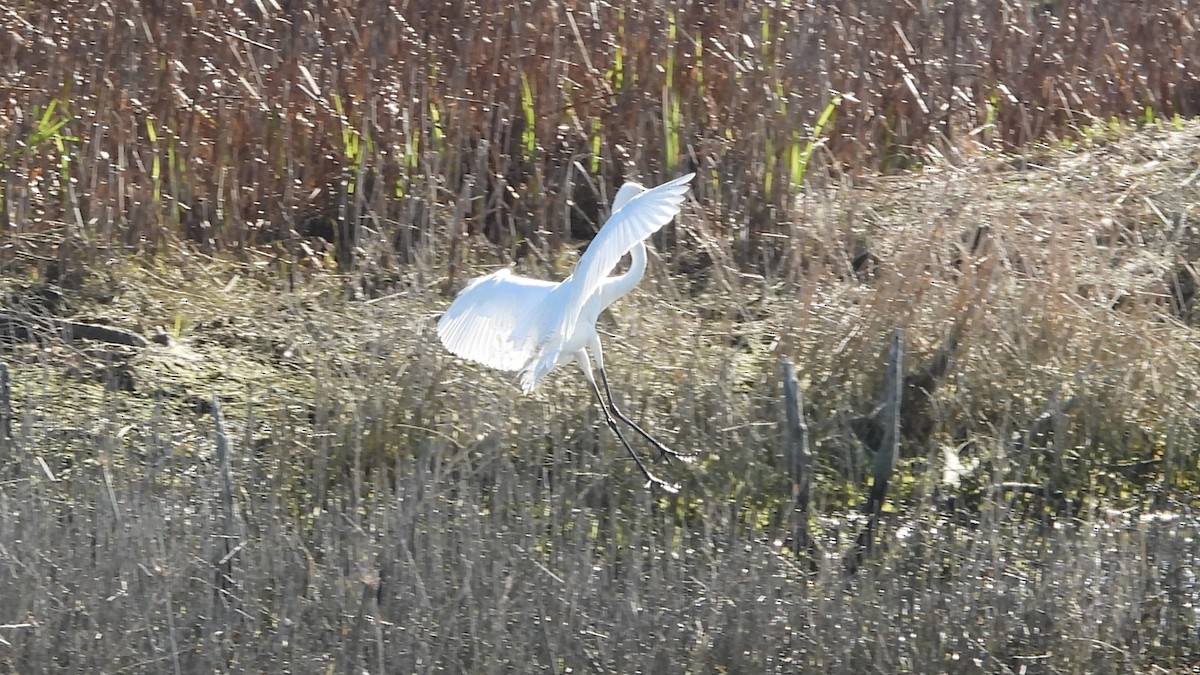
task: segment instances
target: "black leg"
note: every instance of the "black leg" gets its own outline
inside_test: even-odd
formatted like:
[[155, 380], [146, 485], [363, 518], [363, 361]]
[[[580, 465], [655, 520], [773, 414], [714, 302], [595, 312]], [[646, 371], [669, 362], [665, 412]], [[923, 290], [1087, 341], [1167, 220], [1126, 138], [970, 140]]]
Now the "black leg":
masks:
[[602, 395], [593, 378], [588, 377], [608, 425], [618, 438], [633, 458], [650, 485], [656, 486], [669, 493], [678, 493], [678, 487], [662, 480], [650, 472], [638, 454], [631, 446], [610, 414]]
[[670, 457], [686, 462], [691, 462], [692, 458], [673, 451], [648, 433], [619, 410], [615, 403], [604, 367], [600, 364], [599, 369], [604, 387], [612, 412], [619, 418], [635, 430], [656, 448], [660, 452], [655, 462], [669, 461]]

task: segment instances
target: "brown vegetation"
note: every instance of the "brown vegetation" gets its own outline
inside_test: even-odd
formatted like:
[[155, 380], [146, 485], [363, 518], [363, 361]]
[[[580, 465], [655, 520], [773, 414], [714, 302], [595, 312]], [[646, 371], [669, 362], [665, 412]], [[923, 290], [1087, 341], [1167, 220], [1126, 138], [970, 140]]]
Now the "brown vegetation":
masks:
[[[0, 667], [22, 672], [439, 672], [854, 672], [1147, 672], [1196, 666], [1196, 645], [1200, 344], [1196, 339], [1200, 141], [1193, 9], [1179, 2], [730, 3], [675, 5], [551, 4], [109, 0], [20, 3], [0, 15], [7, 61], [0, 67], [2, 223], [0, 341]], [[445, 356], [428, 328], [450, 292], [480, 269], [514, 260], [544, 276], [562, 272], [620, 180], [676, 174], [697, 167], [696, 199], [655, 243], [663, 262], [612, 312], [619, 329], [606, 355], [624, 409], [700, 461], [662, 469], [685, 486], [677, 498], [645, 492], [572, 372], [562, 372], [535, 397], [518, 397], [507, 379]], [[872, 502], [871, 541], [856, 543], [872, 465], [892, 476], [885, 505]], [[779, 357], [791, 357], [804, 407], [784, 410]], [[903, 368], [886, 379], [884, 363], [893, 336], [904, 335]]]
[[[409, 261], [467, 231], [484, 233], [504, 250], [524, 253], [588, 232], [600, 211], [577, 161], [609, 190], [624, 177], [674, 171], [686, 164], [702, 171], [698, 196], [717, 215], [718, 232], [745, 238], [739, 262], [755, 264], [794, 218], [790, 201], [814, 162], [853, 175], [961, 157], [977, 140], [1019, 149], [1029, 142], [1068, 137], [1111, 117], [1193, 115], [1200, 111], [1195, 17], [1177, 0], [1140, 3], [1099, 1], [906, 3], [891, 2], [647, 4], [627, 7], [598, 3], [394, 3], [154, 2], [26, 2], [0, 19], [10, 43], [0, 81], [0, 130], [4, 130], [5, 225], [28, 237], [52, 227], [68, 239], [154, 250], [176, 235], [223, 250], [282, 240], [297, 254], [299, 239], [320, 237], [336, 245], [340, 260]], [[818, 140], [813, 129], [836, 95], [841, 102]], [[58, 133], [75, 140], [39, 137], [39, 128], [67, 119]]]

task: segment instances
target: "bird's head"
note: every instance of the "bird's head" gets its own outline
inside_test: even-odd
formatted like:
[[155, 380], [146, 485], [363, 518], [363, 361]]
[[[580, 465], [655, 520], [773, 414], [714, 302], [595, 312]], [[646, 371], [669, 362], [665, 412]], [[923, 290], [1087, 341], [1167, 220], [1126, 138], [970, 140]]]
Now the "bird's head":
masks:
[[618, 191], [613, 200], [612, 211], [615, 212], [620, 209], [634, 197], [646, 191], [646, 188], [637, 183], [631, 182], [626, 182]]

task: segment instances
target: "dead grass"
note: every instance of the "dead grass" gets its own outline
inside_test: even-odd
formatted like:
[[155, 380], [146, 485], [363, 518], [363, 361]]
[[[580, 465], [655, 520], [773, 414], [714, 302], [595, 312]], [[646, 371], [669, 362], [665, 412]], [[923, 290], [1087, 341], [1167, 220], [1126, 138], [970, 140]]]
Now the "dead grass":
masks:
[[[18, 430], [5, 447], [1, 565], [13, 582], [0, 592], [10, 668], [201, 672], [215, 669], [522, 670], [884, 670], [1017, 672], [1023, 666], [1079, 672], [1176, 670], [1195, 663], [1195, 487], [1194, 332], [1166, 301], [1163, 271], [1188, 258], [1187, 222], [1172, 231], [1157, 216], [1188, 218], [1196, 127], [1150, 130], [1044, 155], [1035, 168], [1017, 168], [1000, 156], [804, 199], [797, 258], [766, 279], [726, 267], [688, 276], [657, 262], [647, 283], [612, 312], [608, 354], [626, 409], [702, 460], [668, 469], [685, 487], [677, 500], [645, 493], [569, 370], [533, 397], [515, 398], [511, 382], [443, 355], [430, 332], [442, 280], [416, 264], [386, 294], [367, 301], [355, 277], [291, 266], [262, 253], [240, 263], [179, 248], [150, 263], [113, 260], [66, 293], [71, 315], [151, 334], [161, 325], [170, 342], [125, 355], [56, 342], [9, 349]], [[837, 561], [859, 527], [847, 513], [864, 490], [869, 428], [889, 333], [899, 324], [910, 345], [909, 373], [921, 373], [959, 325], [958, 348], [929, 395], [906, 398], [904, 460], [880, 553], [851, 580]], [[821, 550], [815, 571], [780, 549], [787, 495], [780, 451], [777, 355], [793, 354], [803, 375], [818, 467], [814, 504]], [[233, 451], [226, 485], [208, 402], [218, 393]], [[979, 465], [957, 489], [941, 482], [944, 447]], [[686, 236], [702, 241], [709, 215], [693, 204], [681, 222]], [[10, 277], [5, 292], [28, 303], [37, 286]], [[112, 370], [128, 370], [132, 391], [112, 386]], [[1016, 483], [1044, 486], [1036, 494], [1005, 489]]]
[[[1, 73], [5, 239], [0, 287], [6, 308], [115, 325], [161, 341], [135, 350], [58, 339], [3, 347], [13, 386], [13, 435], [0, 443], [0, 664], [13, 671], [730, 672], [1152, 672], [1196, 667], [1198, 437], [1195, 288], [1200, 127], [1172, 116], [1195, 112], [1191, 26], [1175, 4], [1054, 3], [1050, 17], [1006, 4], [959, 3], [936, 15], [894, 3], [617, 8], [470, 5], [470, 20], [447, 20], [440, 5], [367, 3], [308, 14], [263, 3], [25, 5], [2, 17], [14, 57]], [[651, 177], [694, 162], [703, 176], [679, 223], [657, 239], [650, 278], [602, 321], [623, 407], [700, 461], [663, 469], [685, 486], [677, 499], [646, 493], [568, 370], [533, 397], [517, 397], [506, 378], [445, 356], [430, 324], [462, 279], [513, 258], [539, 276], [565, 271], [602, 211], [576, 160], [605, 193], [628, 173]], [[877, 554], [850, 578], [838, 560], [856, 535], [889, 337], [900, 327], [908, 347], [900, 464]], [[818, 560], [788, 554], [778, 358], [796, 361], [814, 434]], [[832, 93], [848, 94], [802, 177], [794, 161]], [[1104, 121], [1145, 107], [1156, 115], [1139, 126]], [[941, 479], [951, 455], [966, 467], [957, 486]]]

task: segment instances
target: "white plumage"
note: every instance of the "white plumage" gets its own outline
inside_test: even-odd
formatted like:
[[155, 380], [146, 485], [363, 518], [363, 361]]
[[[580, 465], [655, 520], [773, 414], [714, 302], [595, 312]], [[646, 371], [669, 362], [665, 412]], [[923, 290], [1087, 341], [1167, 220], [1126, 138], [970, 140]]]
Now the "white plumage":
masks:
[[[651, 483], [670, 489], [674, 488], [651, 475], [610, 417], [608, 408], [660, 449], [660, 458], [678, 456], [645, 432], [615, 407], [605, 372], [600, 342], [594, 326], [601, 311], [634, 288], [646, 272], [645, 240], [672, 220], [678, 214], [694, 173], [686, 175], [648, 190], [635, 183], [625, 183], [616, 194], [611, 215], [578, 262], [572, 274], [559, 284], [512, 274], [508, 268], [474, 279], [462, 290], [437, 324], [438, 335], [445, 347], [454, 354], [500, 370], [521, 372], [521, 387], [527, 393], [534, 390], [551, 369], [572, 359], [579, 365], [596, 393], [610, 426], [625, 445]], [[592, 359], [600, 371], [609, 400], [607, 408], [592, 373]], [[630, 269], [622, 275], [609, 276], [624, 255], [631, 254]]]
[[509, 371], [521, 370], [531, 358], [537, 342], [531, 340], [522, 345], [516, 336], [525, 334], [528, 319], [532, 316], [532, 309], [539, 306], [559, 284], [551, 282], [513, 275], [510, 268], [503, 268], [491, 274], [473, 279], [459, 294], [451, 306], [438, 322], [438, 334], [444, 346], [454, 354], [492, 368]]

